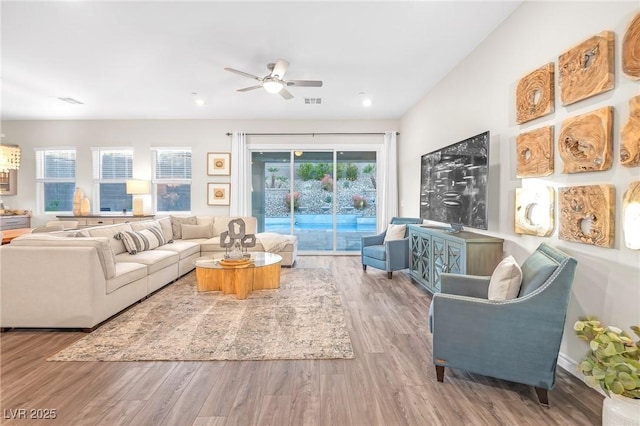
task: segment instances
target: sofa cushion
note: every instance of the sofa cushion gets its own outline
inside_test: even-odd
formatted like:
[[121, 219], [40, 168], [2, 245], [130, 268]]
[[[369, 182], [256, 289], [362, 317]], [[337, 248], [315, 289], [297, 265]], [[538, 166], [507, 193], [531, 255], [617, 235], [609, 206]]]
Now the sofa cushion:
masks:
[[116, 273], [114, 277], [106, 281], [106, 293], [109, 294], [118, 289], [128, 284], [146, 277], [147, 275], [147, 266], [143, 264], [138, 263], [118, 262], [116, 265]]
[[521, 269], [513, 257], [510, 255], [505, 258], [497, 265], [492, 274], [488, 288], [488, 300], [508, 300], [516, 298], [519, 292], [522, 280], [522, 273]]
[[117, 262], [134, 263], [140, 263], [146, 265], [148, 269], [148, 274], [152, 274], [171, 265], [176, 264], [179, 260], [179, 255], [176, 253], [168, 250], [156, 249], [157, 250], [142, 251], [134, 255], [130, 255], [126, 253], [121, 254], [116, 256]]
[[96, 248], [98, 256], [105, 278], [110, 279], [116, 275], [116, 259], [111, 247], [109, 239], [105, 237], [84, 237], [80, 238], [68, 237], [60, 237], [44, 233], [46, 234], [27, 234], [15, 239], [11, 241], [12, 246], [26, 246], [49, 247], [70, 247], [87, 246]]
[[133, 230], [129, 223], [121, 223], [123, 224], [106, 225], [82, 229], [75, 235], [85, 237], [104, 237], [108, 238], [114, 254], [116, 255], [127, 252], [123, 242], [114, 238], [117, 233], [131, 231]]
[[384, 242], [395, 240], [399, 240], [404, 239], [407, 227], [406, 224], [389, 224], [388, 223], [383, 243]]
[[196, 216], [196, 219], [197, 225], [213, 225], [215, 218], [212, 216]]
[[120, 232], [113, 237], [120, 240], [122, 240], [129, 254], [134, 255], [139, 252], [154, 249], [166, 243], [162, 232], [158, 226], [150, 226], [149, 228], [139, 231], [134, 231]]
[[206, 240], [175, 240], [172, 244], [168, 244], [161, 247], [158, 249], [161, 250], [171, 251], [178, 254], [181, 260], [189, 257], [201, 251], [200, 242], [204, 242]]
[[203, 238], [207, 239], [212, 237], [212, 224], [193, 225], [183, 224], [182, 227], [182, 239], [186, 240], [191, 239]]
[[168, 243], [173, 242], [173, 232], [171, 222], [169, 217], [165, 218], [151, 220], [131, 222], [131, 226], [134, 231], [140, 231], [144, 229], [155, 226], [161, 229], [164, 239]]
[[197, 225], [197, 220], [196, 216], [188, 216], [190, 217], [182, 216], [175, 216], [171, 215], [170, 219], [172, 226], [173, 239], [182, 239], [182, 225], [184, 224], [193, 225]]

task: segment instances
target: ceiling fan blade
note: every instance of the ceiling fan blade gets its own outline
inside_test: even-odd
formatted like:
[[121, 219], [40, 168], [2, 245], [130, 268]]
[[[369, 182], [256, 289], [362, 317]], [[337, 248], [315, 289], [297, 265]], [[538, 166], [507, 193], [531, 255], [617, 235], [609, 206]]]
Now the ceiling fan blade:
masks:
[[322, 81], [302, 80], [289, 80], [286, 82], [287, 86], [310, 87], [322, 87], [323, 83]]
[[258, 89], [262, 87], [261, 85], [257, 85], [253, 86], [240, 89], [237, 89], [238, 92], [246, 92], [252, 90]]
[[282, 97], [287, 100], [293, 99], [293, 95], [284, 88], [279, 92]]
[[286, 60], [279, 59], [275, 64], [273, 70], [271, 74], [271, 76], [279, 79], [282, 79], [287, 70], [289, 66], [289, 64]]
[[234, 73], [250, 78], [260, 81], [262, 79], [261, 78], [251, 74], [241, 71], [232, 68], [226, 67], [225, 66], [224, 70]]

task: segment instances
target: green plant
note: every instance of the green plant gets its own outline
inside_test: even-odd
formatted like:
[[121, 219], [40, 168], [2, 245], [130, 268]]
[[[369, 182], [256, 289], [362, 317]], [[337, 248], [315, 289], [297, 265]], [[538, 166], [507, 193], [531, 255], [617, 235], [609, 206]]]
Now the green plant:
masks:
[[[634, 342], [626, 332], [616, 327], [611, 326], [605, 327], [594, 317], [584, 317], [576, 321], [573, 328], [578, 338], [587, 341], [589, 345], [589, 351], [585, 359], [579, 364], [578, 368], [585, 376], [586, 383], [593, 387], [600, 386], [607, 395], [611, 393], [631, 398], [640, 398], [640, 340]], [[640, 326], [630, 326], [636, 336], [640, 337]]]
[[322, 178], [320, 182], [321, 186], [322, 189], [326, 191], [333, 191], [333, 181], [332, 177], [328, 174], [325, 174], [323, 178]]
[[344, 178], [345, 170], [346, 167], [344, 163], [338, 163], [336, 169], [336, 179], [339, 180], [343, 179]]
[[311, 163], [303, 163], [301, 164], [300, 164], [297, 170], [297, 174], [303, 181], [307, 181], [311, 179], [312, 179], [313, 175], [314, 167]]
[[275, 167], [270, 167], [266, 170], [271, 173], [271, 186], [269, 187], [274, 188], [275, 186], [275, 178], [276, 180], [275, 172], [276, 174], [279, 170], [279, 168]]
[[288, 211], [292, 210], [291, 209], [291, 199], [293, 198], [293, 208], [295, 212], [299, 209], [299, 205], [300, 193], [296, 191], [296, 192], [293, 193], [293, 197], [291, 193], [287, 193], [285, 196], [285, 204], [287, 208]]
[[314, 177], [319, 180], [323, 178], [323, 177], [327, 175], [331, 176], [333, 171], [333, 167], [332, 164], [326, 163], [317, 163], [314, 168]]
[[324, 202], [328, 204], [331, 204], [332, 202], [332, 195], [326, 195], [324, 199]]
[[58, 211], [60, 207], [61, 203], [61, 201], [59, 200], [53, 200], [49, 202], [47, 206], [46, 211]]
[[375, 168], [376, 167], [372, 164], [368, 164], [363, 167], [362, 172], [368, 174], [373, 172]]
[[357, 209], [364, 209], [367, 205], [367, 200], [363, 196], [356, 194], [355, 193], [352, 197], [353, 207]]
[[278, 187], [281, 188], [284, 183], [285, 185], [288, 180], [288, 178], [284, 176], [277, 176], [276, 179], [278, 182]]
[[351, 163], [350, 162], [347, 166], [345, 174], [346, 174], [346, 178], [350, 181], [354, 181], [357, 180], [358, 176], [358, 168], [355, 164]]

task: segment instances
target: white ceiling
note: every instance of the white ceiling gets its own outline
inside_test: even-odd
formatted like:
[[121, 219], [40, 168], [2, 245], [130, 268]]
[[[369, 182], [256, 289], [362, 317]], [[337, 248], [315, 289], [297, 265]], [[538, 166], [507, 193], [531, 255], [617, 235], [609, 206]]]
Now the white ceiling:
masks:
[[[19, 2], [1, 1], [2, 119], [394, 119], [400, 118], [508, 16], [522, 1], [322, 2], [213, 2], [101, 2], [87, 1]], [[254, 85], [255, 81], [223, 70], [230, 67], [260, 76], [268, 74], [266, 64], [281, 58], [291, 62], [285, 79], [324, 80], [321, 88], [289, 87], [294, 99], [286, 100], [259, 90], [239, 94], [236, 89]], [[321, 105], [305, 105], [304, 97], [322, 97]], [[361, 107], [362, 91], [374, 101], [370, 108]], [[81, 101], [83, 105], [72, 105], [57, 99], [68, 97]], [[204, 98], [205, 106], [195, 106], [195, 97]]]

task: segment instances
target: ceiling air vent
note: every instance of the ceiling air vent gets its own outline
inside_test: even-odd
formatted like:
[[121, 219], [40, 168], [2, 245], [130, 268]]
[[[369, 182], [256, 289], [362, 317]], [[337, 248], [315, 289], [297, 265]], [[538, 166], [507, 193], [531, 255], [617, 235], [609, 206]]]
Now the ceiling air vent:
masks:
[[304, 98], [305, 104], [321, 104], [322, 102], [322, 98]]
[[67, 97], [59, 97], [58, 99], [65, 102], [76, 105], [78, 104], [82, 104], [84, 103], [73, 98]]

